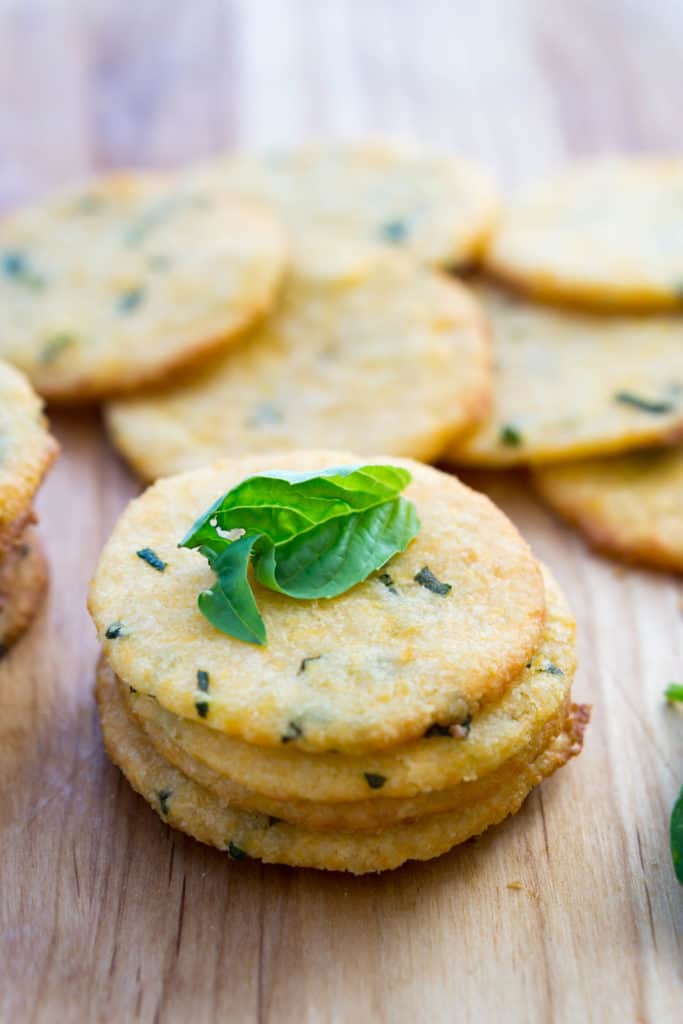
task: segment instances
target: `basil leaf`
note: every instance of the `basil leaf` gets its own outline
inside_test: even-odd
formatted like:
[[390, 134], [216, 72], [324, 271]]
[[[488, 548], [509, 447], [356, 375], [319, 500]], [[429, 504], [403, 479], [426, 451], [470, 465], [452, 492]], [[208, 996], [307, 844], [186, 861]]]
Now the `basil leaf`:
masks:
[[399, 498], [384, 504], [344, 518], [335, 518], [280, 545], [270, 549], [255, 564], [255, 574], [260, 583], [269, 588], [295, 598], [331, 598], [337, 596], [368, 577], [396, 554], [405, 549], [418, 531], [419, 523], [415, 507], [405, 499]]
[[672, 857], [675, 874], [679, 882], [683, 885], [683, 786], [673, 808], [670, 825], [670, 836]]
[[203, 615], [220, 631], [245, 641], [262, 645], [266, 643], [266, 630], [248, 580], [247, 572], [250, 558], [257, 536], [244, 536], [217, 553], [204, 549], [203, 553], [209, 555], [209, 563], [219, 579], [210, 589], [202, 592], [198, 598], [198, 606]]
[[195, 523], [179, 546], [199, 548], [218, 577], [216, 585], [199, 596], [199, 609], [220, 631], [249, 642], [265, 644], [265, 628], [248, 581], [248, 568], [251, 561], [257, 581], [267, 588], [297, 599], [333, 598], [368, 577], [409, 544], [420, 528], [415, 506], [398, 494], [412, 480], [409, 472], [399, 467], [386, 466], [338, 467], [321, 472], [301, 474], [271, 472], [246, 479], [222, 497]]
[[683, 684], [671, 682], [667, 687], [664, 693], [665, 698], [670, 701], [678, 701], [683, 702]]
[[303, 531], [329, 519], [376, 506], [396, 497], [410, 481], [410, 473], [398, 467], [382, 465], [361, 467], [347, 466], [304, 474], [273, 472], [249, 478], [220, 498], [195, 523], [180, 543], [181, 547], [193, 548], [212, 543], [217, 536], [217, 529], [227, 531], [238, 528], [263, 534], [275, 543], [281, 543]]

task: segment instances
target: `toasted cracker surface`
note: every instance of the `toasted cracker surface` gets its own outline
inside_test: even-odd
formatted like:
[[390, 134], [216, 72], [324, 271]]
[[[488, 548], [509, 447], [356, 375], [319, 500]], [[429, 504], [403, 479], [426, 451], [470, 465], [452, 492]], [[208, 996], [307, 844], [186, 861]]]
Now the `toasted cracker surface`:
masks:
[[537, 469], [532, 476], [539, 495], [556, 511], [578, 527], [593, 546], [615, 557], [649, 566], [683, 572], [683, 449], [675, 448], [637, 452], [609, 459], [591, 460]]
[[3, 556], [0, 562], [0, 652], [4, 653], [29, 625], [34, 617], [42, 599], [48, 579], [48, 568], [45, 555], [33, 529], [29, 528]]
[[30, 517], [32, 500], [47, 470], [57, 454], [58, 445], [48, 432], [42, 404], [23, 374], [0, 360], [0, 553], [9, 544], [21, 525], [17, 526], [18, 521]]
[[478, 423], [488, 410], [491, 389], [490, 346], [479, 308], [465, 287], [384, 247], [339, 240], [333, 236], [313, 234], [297, 246], [293, 271], [276, 312], [239, 348], [212, 361], [174, 387], [111, 404], [106, 418], [113, 442], [144, 478], [151, 479], [203, 465], [220, 457], [314, 446], [410, 456], [427, 461], [437, 458], [452, 438]]
[[683, 308], [683, 158], [628, 157], [584, 161], [547, 180], [531, 186], [504, 215], [486, 256], [489, 269], [538, 298], [613, 311], [651, 311]]
[[0, 223], [0, 305], [3, 310], [0, 355], [23, 369], [44, 397], [65, 401], [88, 400], [122, 392], [158, 380], [231, 343], [266, 312], [273, 303], [286, 263], [285, 229], [274, 213], [257, 203], [230, 195], [227, 188], [193, 175], [164, 178], [139, 174], [117, 174], [18, 211]]
[[295, 234], [316, 225], [363, 240], [385, 242], [407, 251], [421, 261], [433, 265], [450, 267], [466, 264], [479, 256], [499, 217], [496, 187], [485, 169], [474, 163], [414, 146], [378, 142], [310, 145], [258, 155], [240, 154], [220, 160], [213, 169], [236, 190], [267, 199], [277, 207]]
[[493, 467], [559, 461], [624, 451], [683, 434], [683, 318], [670, 316], [646, 318], [587, 315], [536, 306], [498, 288], [480, 284], [476, 290], [490, 322], [494, 345], [495, 395], [490, 416], [463, 440], [450, 444], [445, 458], [456, 463]]

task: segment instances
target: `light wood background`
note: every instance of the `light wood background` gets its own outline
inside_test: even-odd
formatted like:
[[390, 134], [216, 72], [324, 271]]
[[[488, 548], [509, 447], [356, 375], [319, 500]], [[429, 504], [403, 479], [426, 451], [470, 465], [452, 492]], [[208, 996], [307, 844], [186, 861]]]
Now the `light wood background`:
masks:
[[[136, 484], [110, 450], [95, 413], [53, 416], [63, 451], [39, 502], [54, 581], [47, 605], [34, 627], [0, 668], [0, 1014], [3, 1022], [139, 1021], [392, 1022], [671, 1022], [683, 1020], [683, 891], [673, 880], [667, 840], [668, 813], [683, 776], [683, 717], [661, 700], [666, 681], [683, 678], [680, 588], [671, 577], [617, 568], [586, 553], [580, 541], [533, 501], [519, 480], [490, 477], [482, 481], [559, 575], [579, 616], [581, 666], [575, 693], [595, 706], [583, 757], [535, 792], [517, 818], [438, 861], [361, 879], [229, 862], [225, 856], [167, 830], [103, 757], [91, 692], [97, 644], [84, 608], [85, 590], [102, 543]], [[577, 153], [672, 149], [683, 138], [683, 6], [679, 0], [460, 0], [188, 0], [122, 0], [87, 3], [53, 0], [0, 0], [0, 205], [9, 205], [91, 170], [118, 165], [170, 166], [234, 143], [274, 144], [321, 135], [406, 134], [487, 160], [508, 187]]]

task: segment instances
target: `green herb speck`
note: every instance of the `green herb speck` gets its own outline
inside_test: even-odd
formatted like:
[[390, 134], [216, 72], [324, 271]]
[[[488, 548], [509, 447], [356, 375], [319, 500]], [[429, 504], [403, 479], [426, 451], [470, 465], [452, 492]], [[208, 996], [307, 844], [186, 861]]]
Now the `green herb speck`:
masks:
[[379, 580], [392, 594], [398, 594], [398, 591], [396, 587], [393, 579], [388, 572], [384, 572], [378, 575]]
[[541, 667], [536, 671], [540, 672], [557, 676], [563, 676], [564, 672], [560, 668], [554, 664], [550, 662], [544, 662]]
[[55, 361], [61, 352], [75, 343], [75, 337], [67, 333], [60, 333], [49, 339], [43, 346], [39, 355], [39, 361], [43, 364], [49, 364]]
[[199, 690], [206, 693], [209, 689], [209, 673], [204, 670], [197, 670], [197, 685]]
[[431, 571], [428, 566], [425, 566], [415, 575], [414, 580], [427, 589], [441, 596], [445, 596], [452, 590], [452, 585], [447, 583], [441, 582]]
[[201, 718], [205, 718], [208, 716], [209, 708], [209, 702], [203, 699], [195, 701], [195, 707], [198, 714]]
[[405, 241], [409, 234], [409, 229], [407, 224], [404, 220], [397, 219], [388, 221], [381, 225], [379, 229], [379, 235], [382, 240], [391, 244], [399, 244]]
[[297, 674], [301, 674], [306, 671], [307, 665], [311, 662], [313, 662], [321, 659], [323, 655], [319, 654], [320, 655], [304, 657], [301, 661]]
[[227, 851], [230, 857], [235, 860], [240, 860], [249, 859], [249, 855], [244, 849], [232, 841], [229, 841]]
[[136, 555], [157, 571], [163, 572], [167, 566], [167, 563], [162, 560], [151, 548], [146, 547], [136, 551]]
[[5, 276], [20, 284], [34, 290], [42, 289], [45, 284], [45, 278], [33, 271], [24, 253], [18, 250], [7, 250], [0, 258], [0, 266]]
[[164, 253], [156, 253], [150, 255], [147, 260], [147, 265], [152, 269], [158, 271], [167, 270], [171, 265], [170, 257]]
[[666, 414], [675, 411], [675, 405], [672, 401], [664, 400], [653, 400], [641, 397], [629, 392], [617, 392], [614, 397], [616, 401], [635, 408], [641, 411], [653, 414]]
[[166, 816], [168, 815], [169, 807], [168, 801], [172, 795], [172, 790], [162, 789], [157, 794], [162, 815]]
[[683, 684], [672, 682], [668, 684], [668, 685], [664, 693], [665, 698], [670, 701], [677, 702], [683, 702]]
[[284, 417], [280, 410], [270, 403], [265, 402], [257, 405], [251, 414], [246, 418], [245, 423], [246, 427], [257, 429], [276, 425], [282, 422]]
[[141, 304], [144, 298], [145, 292], [143, 288], [136, 288], [128, 291], [119, 296], [116, 306], [119, 312], [129, 313], [138, 308]]
[[124, 630], [125, 628], [122, 622], [116, 621], [108, 626], [105, 632], [105, 637], [108, 639], [116, 639], [125, 635]]
[[10, 250], [3, 254], [2, 261], [2, 269], [6, 276], [11, 277], [21, 277], [28, 270], [28, 265], [23, 253], [16, 250]]
[[500, 431], [499, 439], [501, 444], [510, 447], [518, 447], [522, 445], [523, 439], [521, 432], [515, 427], [509, 424], [503, 426]]
[[287, 743], [299, 739], [303, 734], [303, 728], [294, 721], [290, 721], [287, 726], [281, 737], [281, 743]]
[[91, 194], [81, 197], [74, 205], [74, 212], [84, 214], [92, 214], [100, 211], [104, 205], [104, 200], [102, 196]]
[[367, 772], [363, 773], [367, 783], [371, 789], [379, 789], [383, 787], [387, 780], [385, 776], [377, 773]]

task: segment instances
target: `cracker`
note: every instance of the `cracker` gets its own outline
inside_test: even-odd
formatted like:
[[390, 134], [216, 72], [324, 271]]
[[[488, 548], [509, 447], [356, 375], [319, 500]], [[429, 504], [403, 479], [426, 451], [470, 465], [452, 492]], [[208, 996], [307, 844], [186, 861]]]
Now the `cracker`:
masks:
[[[428, 792], [436, 793], [491, 774], [503, 763], [519, 756], [562, 711], [568, 700], [575, 669], [575, 624], [561, 592], [546, 569], [547, 616], [542, 638], [529, 663], [500, 700], [486, 705], [469, 722], [466, 738], [432, 735], [394, 750], [353, 756], [336, 753], [307, 753], [288, 743], [276, 748], [260, 748], [207, 727], [201, 722], [181, 718], [165, 710], [154, 698], [128, 690], [129, 705], [144, 729], [155, 729], [155, 744], [166, 759], [173, 760], [174, 749], [207, 767], [212, 773], [232, 783], [235, 788], [292, 805], [300, 814], [317, 813], [311, 805], [347, 803], [350, 814], [360, 816], [363, 803], [372, 815], [372, 804], [407, 802]], [[367, 776], [385, 778], [382, 788], [373, 790], [368, 786]]]
[[[454, 478], [411, 460], [390, 460], [409, 469], [414, 479], [405, 492], [415, 503], [423, 526], [407, 550], [390, 561], [391, 589], [377, 574], [333, 600], [297, 601], [254, 584], [269, 640], [264, 648], [241, 642], [218, 631], [197, 610], [197, 595], [212, 584], [213, 575], [202, 555], [176, 546], [198, 516], [241, 479], [269, 469], [307, 471], [364, 461], [357, 456], [315, 450], [233, 460], [158, 482], [128, 506], [105, 547], [90, 592], [90, 608], [106, 655], [116, 674], [139, 691], [149, 693], [175, 714], [197, 721], [197, 671], [208, 672], [211, 682], [202, 719], [208, 726], [258, 744], [280, 747], [287, 739], [305, 749], [357, 752], [396, 746], [422, 735], [433, 722], [453, 722], [501, 695], [520, 672], [540, 641], [545, 615], [543, 575], [529, 549], [510, 522], [487, 498], [471, 491]], [[434, 592], [415, 578], [425, 566], [453, 589], [445, 596]], [[150, 547], [167, 566], [163, 573], [155, 571], [135, 553]]]
[[445, 458], [456, 463], [494, 467], [567, 460], [622, 451], [683, 435], [683, 319], [669, 316], [653, 318], [591, 316], [535, 306], [501, 290], [480, 284], [476, 291], [491, 322], [495, 352], [495, 394], [492, 413], [482, 426], [449, 448]]
[[316, 225], [363, 240], [385, 242], [408, 251], [420, 261], [437, 266], [451, 267], [465, 265], [478, 257], [498, 218], [497, 191], [488, 173], [478, 164], [416, 147], [376, 142], [372, 143], [311, 145], [257, 155], [240, 154], [226, 158], [213, 165], [220, 177], [241, 192], [268, 200], [280, 210], [295, 234]]
[[615, 311], [667, 310], [683, 308], [683, 160], [676, 158], [628, 157], [584, 161], [530, 188], [507, 212], [485, 258], [489, 269], [538, 298]]
[[297, 247], [295, 268], [278, 309], [244, 346], [211, 362], [176, 387], [112, 404], [106, 416], [113, 442], [144, 478], [152, 479], [206, 464], [220, 457], [316, 446], [409, 456], [428, 461], [438, 457], [453, 436], [473, 427], [488, 411], [491, 383], [489, 344], [478, 307], [464, 287], [384, 247], [342, 242], [329, 236], [311, 235]]
[[0, 553], [6, 548], [20, 527], [15, 526], [18, 520], [29, 517], [33, 497], [58, 450], [57, 444], [49, 434], [42, 411], [42, 404], [22, 373], [0, 360]]
[[16, 544], [5, 553], [0, 563], [0, 655], [5, 653], [32, 621], [43, 597], [48, 577], [47, 563], [43, 550], [33, 530], [29, 528]]
[[257, 858], [267, 862], [360, 874], [391, 869], [411, 859], [424, 860], [435, 857], [517, 811], [532, 788], [580, 752], [589, 709], [576, 705], [568, 716], [564, 729], [537, 759], [485, 800], [461, 810], [433, 815], [423, 821], [399, 825], [378, 833], [324, 832], [308, 831], [262, 815], [246, 814], [223, 806], [207, 789], [201, 787], [160, 757], [141, 729], [128, 714], [111, 672], [99, 674], [96, 690], [106, 751], [134, 787], [169, 825], [229, 853], [234, 859]]
[[269, 309], [275, 298], [286, 260], [284, 229], [274, 214], [253, 201], [232, 197], [224, 186], [193, 176], [158, 177], [119, 173], [21, 210], [0, 223], [0, 305], [3, 310], [0, 355], [23, 369], [43, 396], [62, 401], [87, 400], [118, 393], [156, 381], [231, 343]]
[[658, 568], [683, 572], [683, 449], [647, 450], [609, 459], [593, 460], [538, 469], [533, 474], [533, 483], [540, 496], [558, 513], [577, 526], [593, 546], [620, 559]]

